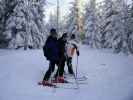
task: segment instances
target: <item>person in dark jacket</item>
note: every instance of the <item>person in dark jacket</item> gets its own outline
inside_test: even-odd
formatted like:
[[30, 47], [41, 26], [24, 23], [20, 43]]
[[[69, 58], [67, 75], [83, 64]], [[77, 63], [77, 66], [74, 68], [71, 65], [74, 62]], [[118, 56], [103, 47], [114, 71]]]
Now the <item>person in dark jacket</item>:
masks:
[[49, 80], [50, 77], [53, 72], [54, 72], [55, 66], [56, 64], [58, 67], [59, 61], [59, 50], [58, 45], [57, 34], [55, 29], [51, 29], [50, 31], [50, 35], [47, 39], [43, 48], [44, 54], [44, 55], [47, 59], [48, 61], [49, 59], [49, 67], [44, 76], [42, 83], [45, 87], [45, 85], [50, 85]]
[[54, 80], [62, 83], [64, 82], [64, 79], [63, 74], [65, 65], [66, 57], [66, 49], [67, 37], [67, 33], [64, 33], [61, 38], [58, 39], [58, 43], [59, 53], [59, 64], [57, 72], [55, 75], [56, 80]]

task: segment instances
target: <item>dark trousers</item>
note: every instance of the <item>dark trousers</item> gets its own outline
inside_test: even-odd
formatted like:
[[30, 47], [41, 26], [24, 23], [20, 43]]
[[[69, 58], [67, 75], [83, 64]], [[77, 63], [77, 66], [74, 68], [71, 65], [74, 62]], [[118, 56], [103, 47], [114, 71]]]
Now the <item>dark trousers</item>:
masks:
[[58, 66], [57, 73], [56, 71], [55, 78], [58, 76], [61, 76], [62, 78], [64, 71], [65, 64], [66, 58], [64, 57], [61, 59], [60, 60]]
[[57, 71], [54, 77], [55, 77], [55, 78], [59, 76], [62, 77], [63, 76], [65, 63], [65, 59], [63, 59], [58, 62], [54, 62], [50, 61], [49, 66], [49, 68], [46, 72], [44, 76], [43, 80], [48, 81], [51, 75], [54, 71], [55, 67], [56, 64], [58, 67]]
[[67, 61], [68, 71], [70, 74], [74, 74], [74, 72], [72, 66], [72, 57], [67, 57]]
[[48, 81], [52, 73], [54, 72], [55, 66], [56, 64], [58, 67], [58, 62], [50, 61], [49, 64], [49, 68], [46, 72], [43, 79], [44, 80]]

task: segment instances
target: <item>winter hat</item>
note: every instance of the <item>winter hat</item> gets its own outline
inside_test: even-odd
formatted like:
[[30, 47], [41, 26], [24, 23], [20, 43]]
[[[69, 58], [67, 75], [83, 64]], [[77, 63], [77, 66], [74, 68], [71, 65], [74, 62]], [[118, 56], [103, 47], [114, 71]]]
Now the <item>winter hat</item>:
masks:
[[53, 35], [57, 35], [56, 29], [52, 28], [50, 31], [50, 34]]
[[71, 39], [75, 39], [76, 38], [74, 33], [73, 35], [72, 33], [71, 38]]

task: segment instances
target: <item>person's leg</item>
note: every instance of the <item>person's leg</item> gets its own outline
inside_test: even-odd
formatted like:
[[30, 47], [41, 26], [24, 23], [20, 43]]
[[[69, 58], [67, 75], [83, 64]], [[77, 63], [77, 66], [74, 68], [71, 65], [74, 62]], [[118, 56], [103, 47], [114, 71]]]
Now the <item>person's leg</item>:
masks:
[[58, 68], [58, 69], [55, 75], [55, 79], [54, 82], [64, 83], [64, 79], [63, 75], [65, 64], [65, 58], [63, 59], [57, 64]]
[[50, 62], [49, 64], [49, 68], [45, 74], [44, 79], [43, 77], [43, 81], [48, 81], [51, 75], [54, 71], [55, 67], [55, 62]]
[[64, 72], [65, 62], [67, 60], [64, 59], [60, 65], [59, 70], [59, 76], [61, 76], [62, 77]]
[[67, 63], [68, 69], [69, 74], [74, 74], [72, 66], [72, 57], [68, 57], [67, 59]]
[[59, 76], [63, 76], [65, 64], [65, 58], [61, 60], [56, 64], [58, 67], [57, 71], [54, 77], [57, 78]]

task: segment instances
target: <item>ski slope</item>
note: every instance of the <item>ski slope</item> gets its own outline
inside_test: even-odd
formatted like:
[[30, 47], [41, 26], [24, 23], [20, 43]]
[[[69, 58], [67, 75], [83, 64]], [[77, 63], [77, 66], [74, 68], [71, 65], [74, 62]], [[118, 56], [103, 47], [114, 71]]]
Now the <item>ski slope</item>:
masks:
[[[61, 88], [57, 88], [57, 89], [46, 87], [42, 87], [37, 85], [37, 82], [41, 80], [43, 76], [42, 72], [47, 70], [48, 66], [48, 61], [43, 57], [43, 53], [42, 50], [30, 50], [26, 51], [20, 50], [15, 51], [13, 50], [0, 50], [0, 100], [133, 100], [133, 56], [127, 56], [123, 54], [114, 54], [109, 50], [100, 50], [92, 49], [84, 45], [80, 47], [80, 56], [78, 59], [79, 60], [78, 65], [78, 76], [82, 76], [84, 75], [88, 77], [86, 84], [80, 84], [79, 86], [80, 88], [76, 90], [72, 88], [66, 89], [62, 87], [73, 87], [76, 85], [74, 84], [64, 85], [60, 85]], [[73, 62], [74, 68], [74, 70], [77, 63], [77, 56], [75, 55]], [[66, 70], [67, 72], [67, 67]]]

